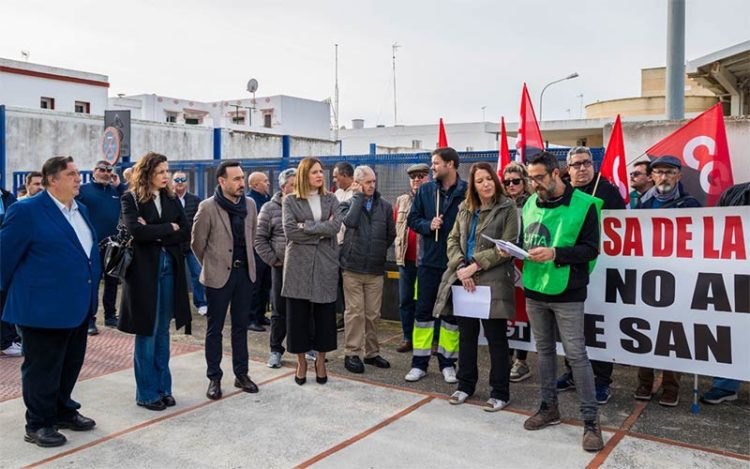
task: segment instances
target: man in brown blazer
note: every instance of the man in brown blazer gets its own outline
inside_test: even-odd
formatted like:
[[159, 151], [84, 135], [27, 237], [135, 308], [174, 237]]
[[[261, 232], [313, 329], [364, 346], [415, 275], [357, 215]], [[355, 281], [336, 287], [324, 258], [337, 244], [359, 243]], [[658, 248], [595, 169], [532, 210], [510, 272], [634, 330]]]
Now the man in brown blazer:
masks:
[[231, 337], [233, 370], [236, 378], [234, 385], [246, 392], [256, 393], [259, 389], [248, 376], [248, 351], [247, 340], [248, 312], [251, 300], [252, 284], [255, 280], [255, 265], [252, 247], [254, 243], [257, 215], [255, 204], [251, 199], [245, 197], [245, 177], [239, 162], [228, 160], [220, 163], [216, 173], [218, 185], [213, 196], [200, 203], [193, 225], [191, 247], [201, 265], [200, 282], [205, 285], [208, 304], [205, 350], [207, 365], [207, 376], [210, 381], [206, 396], [214, 401], [222, 397], [221, 384], [222, 332], [228, 308], [231, 302]]

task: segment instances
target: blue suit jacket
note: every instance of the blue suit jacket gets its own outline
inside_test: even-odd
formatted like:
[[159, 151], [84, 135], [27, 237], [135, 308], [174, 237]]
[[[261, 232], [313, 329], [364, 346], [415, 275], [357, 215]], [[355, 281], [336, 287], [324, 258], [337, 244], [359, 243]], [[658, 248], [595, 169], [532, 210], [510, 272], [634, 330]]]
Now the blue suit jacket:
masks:
[[85, 252], [72, 227], [48, 193], [44, 191], [36, 197], [25, 199], [12, 205], [7, 212], [0, 234], [0, 287], [7, 295], [2, 317], [4, 321], [23, 326], [58, 329], [79, 327], [86, 317], [96, 311], [101, 268], [96, 235], [87, 208], [78, 202], [79, 211], [89, 226], [94, 242], [89, 257]]

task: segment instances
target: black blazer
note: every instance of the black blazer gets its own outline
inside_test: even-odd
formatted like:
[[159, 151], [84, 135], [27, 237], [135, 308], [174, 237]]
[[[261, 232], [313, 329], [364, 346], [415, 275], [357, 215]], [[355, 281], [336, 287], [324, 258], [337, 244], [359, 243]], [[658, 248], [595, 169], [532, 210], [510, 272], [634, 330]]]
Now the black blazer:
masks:
[[[189, 303], [183, 250], [181, 245], [190, 240], [190, 232], [184, 210], [179, 200], [175, 197], [169, 197], [165, 189], [160, 194], [162, 213], [160, 217], [153, 201], [136, 204], [133, 192], [126, 192], [121, 199], [121, 216], [124, 224], [133, 238], [133, 260], [126, 275], [122, 291], [120, 318], [118, 329], [124, 332], [147, 336], [152, 336], [155, 322], [160, 253], [163, 247], [172, 257], [173, 263], [174, 292], [173, 313], [177, 329], [185, 326], [185, 333], [190, 333], [191, 313]], [[138, 216], [146, 220], [146, 226], [137, 222]], [[177, 223], [181, 229], [175, 231], [170, 223]]]
[[[185, 204], [184, 209], [189, 228], [189, 232], [192, 232], [192, 228], [193, 222], [199, 206], [201, 200], [198, 196], [188, 192], [186, 192], [184, 196], [184, 200]], [[191, 251], [189, 239], [188, 242], [183, 244], [183, 250], [186, 254]]]

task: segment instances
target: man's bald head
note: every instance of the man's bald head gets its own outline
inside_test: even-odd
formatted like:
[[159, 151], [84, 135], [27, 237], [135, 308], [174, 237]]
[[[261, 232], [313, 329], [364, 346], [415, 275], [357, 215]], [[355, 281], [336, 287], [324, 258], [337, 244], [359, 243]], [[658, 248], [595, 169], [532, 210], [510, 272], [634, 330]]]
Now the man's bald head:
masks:
[[270, 191], [270, 183], [268, 178], [266, 174], [262, 172], [252, 172], [248, 177], [248, 186], [253, 190], [260, 193], [265, 195], [269, 195]]

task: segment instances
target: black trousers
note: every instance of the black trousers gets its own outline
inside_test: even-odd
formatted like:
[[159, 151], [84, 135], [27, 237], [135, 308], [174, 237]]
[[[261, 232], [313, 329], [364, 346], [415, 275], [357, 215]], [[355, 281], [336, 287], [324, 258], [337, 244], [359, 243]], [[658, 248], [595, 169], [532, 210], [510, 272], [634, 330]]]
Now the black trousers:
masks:
[[281, 294], [283, 279], [283, 266], [278, 267], [271, 267], [272, 287], [272, 295], [271, 299], [272, 307], [272, 311], [270, 331], [270, 351], [283, 354], [285, 350], [283, 343], [287, 333], [286, 320], [286, 300]]
[[[608, 386], [612, 383], [613, 363], [609, 362], [590, 360], [595, 380], [595, 386]], [[572, 370], [566, 357], [564, 364], [567, 372], [572, 374]]]
[[[105, 249], [100, 247], [99, 251], [102, 264], [102, 273], [104, 282], [104, 286], [102, 296], [102, 303], [104, 311], [104, 317], [108, 319], [116, 317], [116, 302], [117, 290], [119, 283], [119, 279], [106, 274], [104, 271], [104, 257]], [[91, 318], [95, 320], [95, 313]]]
[[303, 353], [312, 350], [326, 353], [337, 349], [336, 310], [336, 303], [313, 303], [307, 300], [290, 298], [286, 298], [287, 328], [287, 348], [290, 353]]
[[65, 329], [51, 329], [20, 326], [23, 341], [24, 361], [21, 367], [23, 399], [26, 407], [26, 432], [33, 432], [41, 428], [53, 426], [59, 420], [69, 419], [75, 415], [80, 405], [71, 399], [71, 394], [83, 365], [87, 342], [88, 316], [79, 327]]
[[[0, 321], [0, 350], [8, 348], [15, 342], [21, 342], [20, 336], [19, 336], [15, 325], [4, 321]], [[1, 290], [0, 292], [0, 316], [1, 318], [5, 300], [5, 296]]]
[[[509, 389], [510, 385], [509, 376], [510, 372], [508, 356], [507, 321], [503, 319], [482, 319], [481, 321], [489, 346], [490, 359], [491, 365], [489, 379], [491, 390], [491, 397], [505, 401], [509, 400]], [[480, 320], [475, 318], [456, 317], [460, 333], [459, 346], [459, 352], [457, 376], [459, 382], [458, 389], [470, 395], [474, 394], [478, 378], [477, 355]]]
[[249, 322], [260, 322], [265, 316], [269, 300], [272, 281], [271, 274], [271, 267], [264, 263], [258, 255], [254, 253], [256, 268], [256, 279], [252, 287], [252, 294], [249, 317]]
[[205, 341], [205, 354], [207, 365], [207, 377], [212, 380], [222, 378], [223, 374], [220, 366], [223, 354], [222, 341], [222, 333], [228, 309], [231, 303], [231, 338], [233, 371], [236, 376], [246, 375], [248, 371], [248, 349], [247, 336], [248, 318], [247, 313], [250, 303], [252, 286], [246, 265], [239, 268], [233, 268], [227, 283], [221, 289], [206, 287], [206, 296], [208, 304], [207, 319], [207, 329]]

